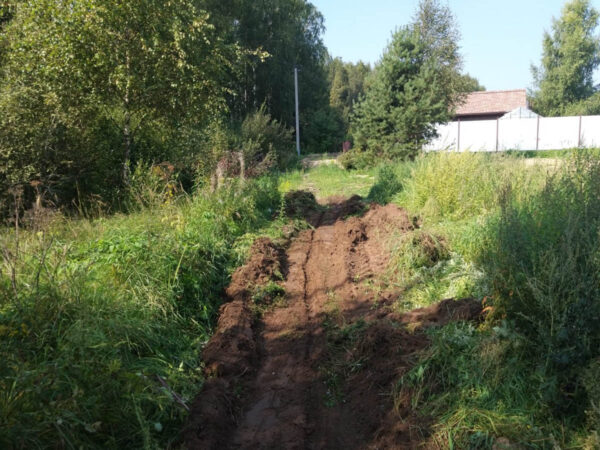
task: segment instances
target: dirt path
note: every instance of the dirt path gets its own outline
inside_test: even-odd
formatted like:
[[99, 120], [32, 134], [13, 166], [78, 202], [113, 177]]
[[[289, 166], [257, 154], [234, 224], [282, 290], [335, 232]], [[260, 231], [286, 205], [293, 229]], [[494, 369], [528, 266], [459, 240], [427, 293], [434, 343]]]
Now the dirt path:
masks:
[[[417, 355], [428, 343], [423, 333], [413, 329], [429, 324], [477, 316], [481, 307], [474, 301], [446, 301], [432, 307], [406, 314], [393, 313], [389, 306], [397, 297], [393, 292], [375, 292], [364, 283], [385, 270], [389, 258], [386, 242], [392, 230], [411, 231], [416, 225], [405, 211], [393, 206], [374, 206], [361, 217], [345, 217], [364, 208], [358, 198], [334, 204], [310, 217], [316, 228], [299, 233], [285, 252], [267, 240], [260, 240], [254, 245], [249, 263], [235, 273], [227, 293], [231, 300], [222, 309], [217, 332], [203, 353], [210, 379], [194, 406], [185, 435], [188, 449], [306, 449], [413, 448], [427, 439], [427, 422], [407, 410], [393, 409], [392, 384], [413, 365]], [[255, 320], [251, 305], [256, 286], [278, 279], [280, 274], [284, 277], [285, 301]]]

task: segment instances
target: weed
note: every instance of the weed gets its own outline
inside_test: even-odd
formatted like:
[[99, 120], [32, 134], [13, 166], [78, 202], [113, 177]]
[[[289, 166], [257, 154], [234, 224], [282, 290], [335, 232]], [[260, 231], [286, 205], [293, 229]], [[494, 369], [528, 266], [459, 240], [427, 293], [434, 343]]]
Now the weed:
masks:
[[344, 393], [345, 383], [351, 375], [362, 369], [366, 363], [365, 358], [360, 355], [359, 344], [368, 326], [364, 320], [360, 320], [354, 323], [346, 325], [339, 325], [339, 317], [332, 316], [328, 314], [324, 322], [324, 326], [327, 338], [327, 356], [326, 363], [319, 368], [328, 389], [325, 400], [325, 404], [331, 407], [344, 401]]

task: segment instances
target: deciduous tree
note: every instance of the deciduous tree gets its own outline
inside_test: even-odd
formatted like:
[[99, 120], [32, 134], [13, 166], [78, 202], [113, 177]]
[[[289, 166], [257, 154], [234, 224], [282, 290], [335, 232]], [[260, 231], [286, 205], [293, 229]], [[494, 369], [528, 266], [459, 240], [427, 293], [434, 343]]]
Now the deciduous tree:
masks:
[[39, 0], [20, 4], [16, 15], [3, 33], [3, 43], [6, 49], [0, 84], [0, 176], [8, 184], [23, 183], [36, 179], [55, 189], [68, 189], [73, 196], [75, 185], [88, 183], [90, 178], [107, 177], [103, 182], [110, 186], [127, 183], [131, 159], [160, 157], [160, 148], [167, 149], [170, 139], [183, 127], [203, 124], [224, 108], [226, 79], [241, 55], [240, 47], [222, 42], [197, 0], [84, 0], [73, 2]]
[[540, 66], [532, 67], [536, 87], [532, 94], [532, 107], [541, 114], [547, 116], [559, 116], [579, 109], [578, 105], [589, 113], [594, 111], [594, 105], [598, 105], [599, 101], [591, 102], [587, 101], [595, 92], [593, 73], [600, 63], [600, 41], [596, 33], [600, 17], [598, 11], [592, 7], [589, 0], [572, 0], [564, 6], [561, 17], [553, 20], [551, 32], [545, 32], [543, 40], [543, 52]]

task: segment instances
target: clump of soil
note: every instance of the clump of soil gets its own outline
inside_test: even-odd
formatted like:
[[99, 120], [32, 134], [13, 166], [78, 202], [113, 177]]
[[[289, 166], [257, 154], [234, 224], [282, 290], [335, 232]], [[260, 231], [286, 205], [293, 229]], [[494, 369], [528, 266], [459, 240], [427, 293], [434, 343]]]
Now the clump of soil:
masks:
[[389, 233], [393, 231], [398, 231], [405, 232], [414, 230], [419, 228], [418, 218], [409, 216], [407, 211], [392, 204], [384, 206], [373, 204], [368, 212], [365, 214], [364, 221], [368, 223], [371, 228], [376, 228], [385, 233], [385, 232]]
[[[344, 201], [333, 201], [312, 216], [315, 228], [300, 232], [285, 253], [269, 240], [260, 240], [253, 246], [248, 264], [235, 273], [227, 293], [231, 301], [223, 306], [216, 333], [203, 351], [208, 381], [193, 407], [185, 434], [185, 443], [188, 449], [291, 448], [415, 448], [426, 440], [429, 423], [408, 408], [397, 411], [392, 394], [394, 383], [415, 364], [419, 354], [429, 343], [423, 329], [457, 320], [476, 320], [481, 312], [481, 304], [474, 300], [446, 300], [434, 306], [404, 314], [395, 314], [386, 306], [398, 296], [391, 293], [377, 293], [362, 282], [385, 272], [390, 257], [386, 241], [393, 233], [414, 231], [419, 225], [405, 210], [392, 205], [374, 205], [361, 217], [366, 205], [359, 196]], [[261, 287], [270, 292], [269, 284], [276, 283], [282, 274], [285, 301], [266, 311], [258, 324], [252, 319], [252, 301]], [[312, 193], [294, 193], [291, 212], [310, 215]]]
[[226, 291], [228, 297], [234, 299], [239, 296], [245, 299], [249, 298], [257, 286], [262, 286], [273, 280], [280, 281], [284, 279], [285, 265], [285, 251], [280, 247], [267, 238], [259, 238], [253, 244], [250, 250], [250, 256], [248, 262], [243, 266], [237, 269], [234, 273], [230, 284]]
[[288, 217], [297, 218], [309, 218], [319, 211], [320, 207], [313, 193], [301, 190], [291, 191], [286, 194], [284, 198], [285, 206], [285, 213]]

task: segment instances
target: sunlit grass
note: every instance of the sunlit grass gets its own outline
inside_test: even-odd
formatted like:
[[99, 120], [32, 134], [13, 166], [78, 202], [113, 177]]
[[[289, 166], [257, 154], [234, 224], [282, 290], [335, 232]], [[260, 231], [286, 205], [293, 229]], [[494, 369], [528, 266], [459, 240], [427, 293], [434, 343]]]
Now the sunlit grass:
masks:
[[320, 200], [333, 196], [341, 196], [348, 197], [352, 195], [356, 195], [367, 196], [372, 185], [375, 179], [376, 170], [362, 171], [347, 171], [335, 165], [323, 165], [312, 168], [299, 170], [286, 173], [280, 179], [280, 191], [285, 192], [292, 190], [306, 190], [311, 192]]

